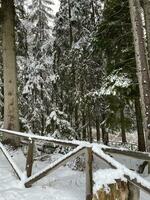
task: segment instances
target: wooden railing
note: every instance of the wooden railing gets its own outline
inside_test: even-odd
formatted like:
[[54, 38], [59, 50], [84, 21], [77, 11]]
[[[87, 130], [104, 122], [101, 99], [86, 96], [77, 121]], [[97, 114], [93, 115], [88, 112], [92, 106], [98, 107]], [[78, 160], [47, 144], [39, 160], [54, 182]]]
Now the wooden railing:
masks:
[[[146, 192], [150, 195], [150, 183], [144, 179], [136, 173], [130, 170], [107, 154], [121, 154], [125, 156], [129, 156], [143, 160], [150, 161], [150, 154], [148, 153], [136, 152], [124, 150], [120, 150], [115, 148], [111, 148], [103, 145], [97, 144], [91, 144], [86, 142], [76, 141], [67, 141], [46, 137], [24, 133], [19, 132], [0, 129], [0, 134], [9, 134], [25, 139], [28, 143], [28, 151], [27, 156], [26, 167], [27, 177], [24, 182], [25, 187], [30, 187], [36, 182], [54, 171], [60, 167], [64, 165], [69, 161], [76, 158], [81, 155], [84, 155], [86, 159], [86, 200], [92, 200], [93, 194], [93, 171], [92, 166], [94, 155], [99, 159], [105, 161], [111, 168], [122, 170], [125, 178], [132, 184]], [[52, 143], [57, 144], [63, 146], [69, 146], [75, 149], [63, 156], [55, 162], [50, 164], [45, 168], [35, 174], [32, 174], [33, 159], [33, 155], [34, 143], [39, 140], [44, 141], [48, 143]], [[23, 180], [22, 172], [21, 171], [14, 162], [6, 149], [2, 143], [0, 143], [0, 148], [20, 180]]]

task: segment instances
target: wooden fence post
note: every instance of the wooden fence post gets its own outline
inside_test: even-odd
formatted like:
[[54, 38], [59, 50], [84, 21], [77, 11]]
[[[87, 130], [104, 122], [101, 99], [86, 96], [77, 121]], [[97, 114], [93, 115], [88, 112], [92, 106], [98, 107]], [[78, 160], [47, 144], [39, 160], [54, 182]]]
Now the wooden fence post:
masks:
[[140, 198], [140, 189], [136, 186], [133, 184], [129, 182], [128, 183], [128, 190], [129, 188], [128, 200], [139, 200]]
[[91, 147], [87, 147], [86, 150], [86, 200], [92, 200], [93, 196], [93, 177], [92, 173], [93, 174], [92, 170], [92, 166], [93, 158], [92, 149]]
[[33, 158], [34, 146], [34, 140], [31, 140], [28, 147], [28, 151], [26, 165], [26, 169], [27, 177], [30, 177], [32, 174]]

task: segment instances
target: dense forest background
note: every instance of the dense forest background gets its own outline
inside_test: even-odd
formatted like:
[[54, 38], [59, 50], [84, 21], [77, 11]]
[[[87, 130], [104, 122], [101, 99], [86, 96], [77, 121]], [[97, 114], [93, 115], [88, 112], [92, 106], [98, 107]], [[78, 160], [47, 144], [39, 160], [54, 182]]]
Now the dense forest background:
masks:
[[[31, 2], [27, 0], [15, 0], [16, 14], [15, 20], [16, 40], [17, 71], [20, 125], [22, 131], [37, 133], [41, 135], [49, 135], [59, 138], [86, 140], [90, 142], [103, 140], [106, 145], [109, 141], [109, 134], [114, 134], [119, 133], [123, 143], [127, 143], [126, 133], [130, 132], [138, 135], [138, 143], [140, 151], [145, 149], [144, 140], [138, 82], [136, 70], [135, 56], [131, 21], [128, 0], [109, 0], [105, 1], [99, 0], [60, 0], [60, 7], [55, 17], [52, 7], [54, 3], [52, 0], [32, 0]], [[0, 30], [0, 109], [1, 113], [0, 120], [1, 126], [3, 126], [4, 116], [4, 102], [2, 48], [2, 31]], [[0, 28], [1, 30], [2, 20], [0, 20]]]

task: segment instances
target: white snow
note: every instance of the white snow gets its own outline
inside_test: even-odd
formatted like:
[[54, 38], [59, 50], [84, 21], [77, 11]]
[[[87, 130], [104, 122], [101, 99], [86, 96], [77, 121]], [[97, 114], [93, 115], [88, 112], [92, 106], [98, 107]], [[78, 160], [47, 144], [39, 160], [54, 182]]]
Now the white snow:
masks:
[[[83, 200], [85, 197], [85, 177], [83, 172], [72, 171], [72, 170], [67, 167], [62, 167], [53, 173], [40, 180], [40, 181], [36, 183], [30, 188], [25, 188], [17, 178], [5, 157], [3, 155], [1, 151], [0, 152], [0, 200], [56, 200]], [[21, 169], [24, 172], [25, 160], [24, 156], [21, 151], [14, 151], [16, 152], [11, 152], [11, 155], [17, 164]], [[34, 173], [44, 168], [51, 161], [49, 160], [42, 162], [38, 161], [34, 163], [33, 172]]]
[[104, 186], [104, 187], [111, 183], [116, 183], [115, 179], [116, 180], [119, 179], [126, 182], [126, 180], [123, 175], [124, 175], [123, 171], [122, 170], [110, 169], [101, 169], [97, 171], [94, 174], [94, 184], [95, 182], [94, 189], [95, 194], [96, 192], [97, 191]]
[[[18, 180], [13, 170], [7, 160], [4, 156], [0, 150], [0, 200], [34, 200], [38, 198], [38, 200], [73, 200], [81, 200], [85, 199], [85, 172], [74, 171], [67, 167], [68, 166], [61, 167], [52, 173], [48, 175], [32, 185], [32, 187], [28, 189], [24, 187], [23, 182]], [[128, 175], [131, 179], [135, 179], [146, 187], [150, 189], [150, 183], [146, 179], [141, 177], [137, 174], [128, 169], [123, 165], [116, 161], [108, 155], [104, 154], [101, 148], [105, 147], [100, 145], [94, 144], [89, 144], [85, 142], [81, 143], [81, 147], [77, 147], [73, 152], [77, 151], [85, 145], [92, 147], [95, 152], [106, 159], [106, 160], [114, 165], [118, 169], [106, 169], [107, 165], [99, 161], [98, 170], [94, 172], [94, 190], [95, 192], [101, 187], [111, 183], [115, 183], [115, 179], [120, 179], [125, 181], [124, 174]], [[62, 159], [63, 156], [60, 157], [57, 153], [53, 155], [49, 155], [49, 158], [45, 161], [35, 161], [33, 167], [33, 174], [37, 174], [43, 170], [47, 169], [47, 166], [52, 166]], [[10, 155], [6, 152], [11, 160], [12, 159], [18, 169], [24, 176], [25, 172], [25, 166], [26, 160], [21, 150], [14, 151], [10, 151]], [[149, 200], [149, 195], [141, 191], [141, 200]], [[29, 137], [31, 138], [35, 135], [29, 134]], [[4, 148], [1, 144], [0, 148]], [[74, 140], [73, 143], [77, 143]], [[95, 157], [94, 159], [95, 163], [96, 161]]]

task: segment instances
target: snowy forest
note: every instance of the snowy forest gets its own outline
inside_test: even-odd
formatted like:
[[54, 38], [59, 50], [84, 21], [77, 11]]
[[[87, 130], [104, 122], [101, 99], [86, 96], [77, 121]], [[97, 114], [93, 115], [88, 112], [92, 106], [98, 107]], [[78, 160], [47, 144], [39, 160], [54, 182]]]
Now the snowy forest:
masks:
[[[150, 200], [150, 194], [150, 153], [150, 42], [150, 0], [0, 0], [0, 151], [0, 195], [0, 200], [24, 200], [28, 199], [51, 200], [100, 200]], [[46, 188], [54, 184], [49, 182], [49, 177], [41, 182], [31, 191], [22, 188], [15, 182], [15, 178], [7, 178], [12, 183], [7, 187], [3, 173], [7, 173], [9, 162], [24, 186], [28, 187], [45, 176], [58, 165], [63, 166], [62, 171], [51, 178], [56, 186], [55, 190]], [[71, 178], [65, 182], [63, 174], [69, 174], [73, 180], [70, 190], [70, 196], [65, 196], [67, 192]], [[112, 179], [104, 176], [105, 162], [112, 167], [114, 171], [106, 171]], [[86, 181], [86, 193], [84, 190], [80, 178], [85, 173]], [[65, 191], [54, 197], [52, 193], [59, 193], [61, 183]], [[27, 170], [27, 177], [18, 169], [17, 165], [21, 165], [22, 171]], [[95, 161], [94, 156], [98, 157], [102, 162]], [[44, 186], [47, 196], [42, 196]], [[96, 171], [98, 164], [103, 170]], [[32, 197], [32, 193], [37, 191], [37, 196]], [[25, 157], [27, 158], [25, 170], [23, 166], [25, 163]], [[56, 179], [61, 179], [60, 183], [56, 184]], [[93, 169], [93, 173], [91, 164], [95, 162]], [[32, 176], [32, 168], [36, 174]], [[10, 170], [11, 177], [15, 173]], [[15, 183], [17, 188], [11, 189]], [[44, 169], [38, 175], [37, 171]], [[75, 159], [71, 163], [70, 158]], [[5, 181], [1, 182], [1, 176]], [[119, 180], [114, 184], [113, 180]], [[44, 167], [49, 164], [49, 168]]]

